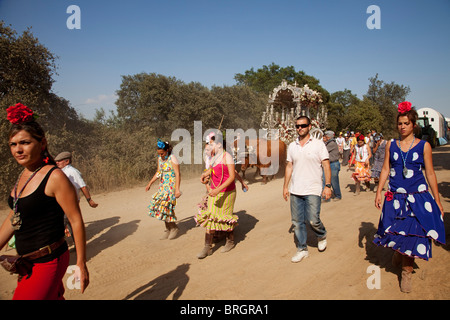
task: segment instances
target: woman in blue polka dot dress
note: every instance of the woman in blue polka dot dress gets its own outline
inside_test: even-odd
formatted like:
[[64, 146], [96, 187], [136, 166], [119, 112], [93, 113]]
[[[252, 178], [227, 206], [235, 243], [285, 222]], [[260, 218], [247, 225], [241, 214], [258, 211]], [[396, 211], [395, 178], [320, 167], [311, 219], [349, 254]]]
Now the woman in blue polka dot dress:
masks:
[[[432, 239], [445, 244], [445, 233], [443, 219], [443, 209], [439, 196], [436, 176], [433, 168], [431, 147], [428, 142], [415, 138], [414, 130], [418, 116], [416, 111], [411, 108], [411, 103], [406, 101], [399, 104], [397, 120], [397, 126], [400, 136], [399, 140], [392, 139], [386, 146], [386, 154], [380, 178], [380, 185], [384, 185], [389, 175], [389, 189], [385, 194], [385, 198], [377, 232], [375, 236], [374, 243], [380, 246], [388, 247], [394, 249], [393, 264], [402, 266], [402, 273], [400, 287], [403, 292], [410, 292], [414, 259], [419, 258], [427, 260], [431, 257], [431, 251]], [[380, 209], [382, 197], [381, 192], [382, 188], [378, 188], [375, 200], [375, 206]], [[425, 175], [421, 172], [424, 168]]]

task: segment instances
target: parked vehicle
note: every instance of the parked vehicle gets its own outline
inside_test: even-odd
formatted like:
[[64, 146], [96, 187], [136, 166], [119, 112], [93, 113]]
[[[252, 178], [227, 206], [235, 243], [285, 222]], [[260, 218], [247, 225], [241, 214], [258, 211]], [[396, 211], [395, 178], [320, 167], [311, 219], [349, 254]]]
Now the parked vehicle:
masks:
[[419, 117], [417, 123], [417, 130], [416, 137], [420, 139], [425, 140], [429, 142], [432, 148], [434, 148], [439, 144], [436, 131], [434, 129], [430, 123], [428, 117]]

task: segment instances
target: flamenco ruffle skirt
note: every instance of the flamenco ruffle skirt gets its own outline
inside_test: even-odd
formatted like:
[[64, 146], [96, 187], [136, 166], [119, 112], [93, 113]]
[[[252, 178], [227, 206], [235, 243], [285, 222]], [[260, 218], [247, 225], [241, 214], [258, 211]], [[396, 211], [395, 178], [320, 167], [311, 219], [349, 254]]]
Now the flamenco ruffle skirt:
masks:
[[166, 222], [176, 222], [177, 220], [174, 209], [176, 205], [176, 199], [174, 195], [169, 192], [160, 191], [153, 194], [151, 202], [149, 206], [148, 205], [149, 213], [148, 211], [149, 216], [162, 220]]
[[193, 217], [198, 225], [204, 227], [208, 230], [229, 232], [234, 230], [237, 225], [238, 220], [238, 216], [233, 214], [235, 200], [236, 198], [236, 190], [225, 192], [220, 192], [217, 196], [213, 197], [209, 196], [207, 201], [207, 208], [203, 209], [200, 208], [198, 213]]
[[377, 232], [373, 241], [376, 245], [388, 247], [402, 254], [415, 258], [420, 258], [426, 260], [432, 257], [431, 248], [433, 240], [445, 244], [445, 233], [442, 215], [439, 208], [431, 195], [428, 191], [406, 194], [408, 193], [391, 193], [388, 191], [385, 198]]

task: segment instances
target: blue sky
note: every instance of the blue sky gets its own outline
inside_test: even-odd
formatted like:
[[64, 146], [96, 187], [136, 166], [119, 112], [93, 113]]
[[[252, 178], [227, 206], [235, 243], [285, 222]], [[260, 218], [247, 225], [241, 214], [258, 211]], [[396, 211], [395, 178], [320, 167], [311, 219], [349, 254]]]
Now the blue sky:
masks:
[[[52, 52], [59, 57], [57, 61], [58, 68], [53, 91], [68, 100], [77, 111], [88, 119], [92, 118], [96, 109], [115, 110], [115, 92], [120, 88], [121, 76], [146, 72], [172, 76], [187, 83], [193, 81], [209, 86], [235, 85], [234, 75], [252, 68], [257, 69], [272, 62], [282, 67], [291, 66], [319, 79], [322, 86], [330, 92], [349, 89], [360, 98], [367, 92], [370, 77], [378, 73], [381, 80], [409, 86], [412, 91], [407, 98], [417, 108], [432, 107], [450, 118], [450, 105], [448, 94], [450, 87], [450, 0], [444, 0], [248, 0], [172, 0], [168, 1], [138, 0], [120, 1], [88, 0], [0, 0], [0, 18], [20, 33], [31, 25], [33, 34]], [[81, 29], [68, 29], [65, 22], [72, 14], [66, 12], [69, 5], [77, 5], [81, 12]], [[368, 29], [366, 23], [371, 14], [366, 12], [369, 5], [377, 5], [381, 12], [381, 29]]]

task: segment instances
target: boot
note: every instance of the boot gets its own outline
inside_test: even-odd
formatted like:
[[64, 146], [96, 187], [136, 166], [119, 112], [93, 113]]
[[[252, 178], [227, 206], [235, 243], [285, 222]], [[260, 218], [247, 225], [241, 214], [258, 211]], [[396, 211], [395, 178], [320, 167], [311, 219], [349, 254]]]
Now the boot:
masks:
[[170, 224], [166, 222], [165, 223], [166, 230], [165, 230], [163, 235], [160, 239], [160, 240], [164, 240], [168, 239], [170, 231]]
[[169, 230], [168, 239], [170, 240], [174, 239], [177, 235], [179, 230], [178, 227], [175, 222], [171, 222], [169, 226]]
[[414, 258], [413, 258], [406, 256], [402, 256], [402, 268], [401, 279], [400, 288], [402, 292], [407, 293], [411, 292], [412, 290], [412, 277]]
[[412, 267], [404, 267], [402, 268], [401, 279], [400, 288], [402, 292], [406, 293], [410, 293], [412, 290]]
[[229, 251], [234, 248], [235, 245], [234, 240], [234, 233], [232, 230], [231, 232], [227, 232], [226, 237], [226, 242], [225, 246], [221, 249], [221, 253], [224, 253]]
[[360, 193], [360, 183], [356, 183], [355, 188], [355, 194], [353, 195], [359, 195]]
[[213, 239], [213, 243], [217, 243], [224, 239], [226, 235], [224, 234], [227, 232], [221, 231], [215, 231], [214, 234]]
[[214, 234], [205, 233], [205, 245], [203, 249], [197, 256], [198, 259], [202, 259], [212, 254], [212, 243], [214, 235]]

